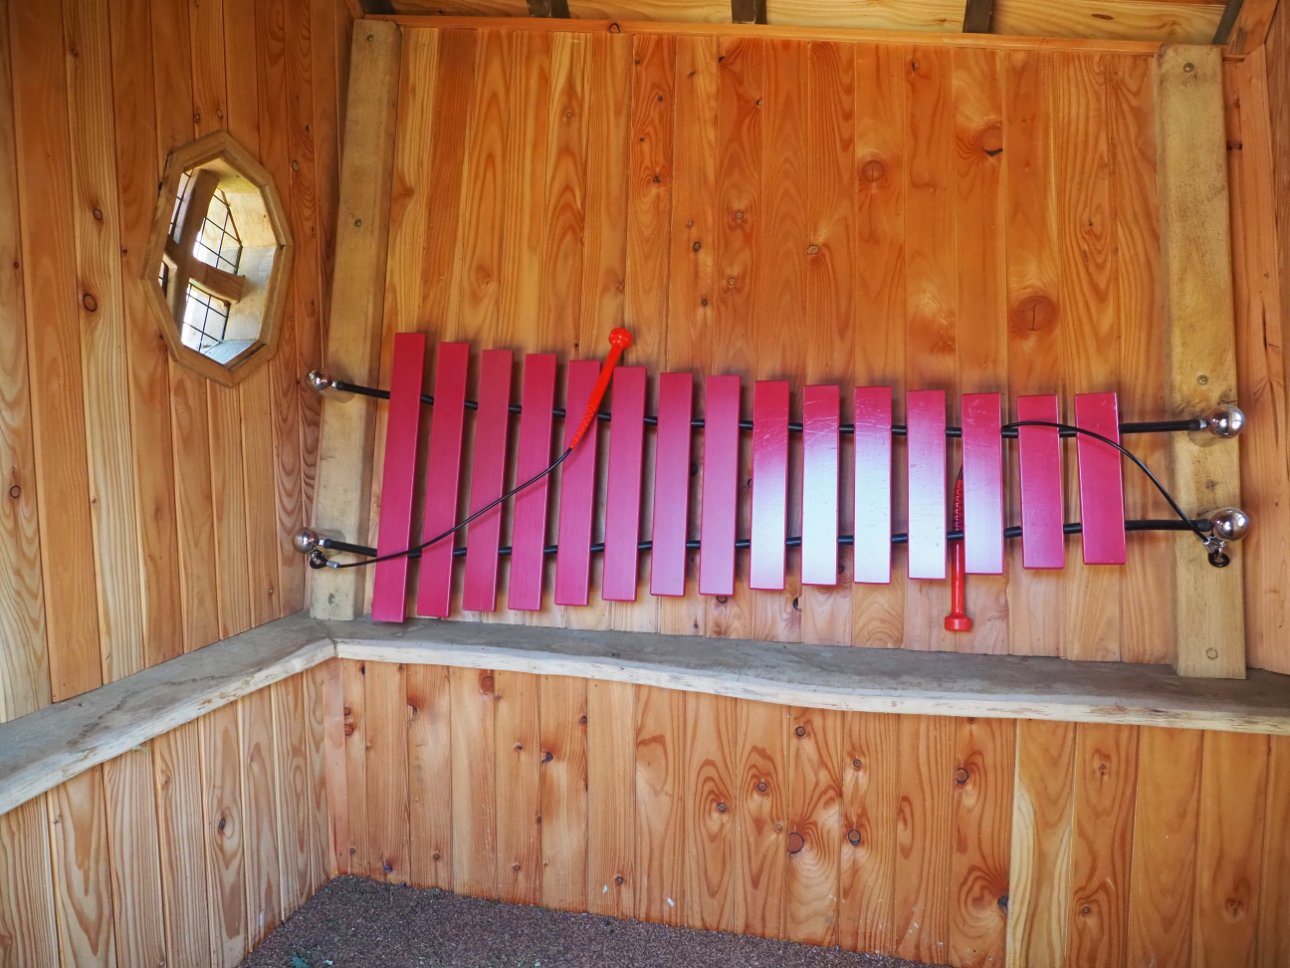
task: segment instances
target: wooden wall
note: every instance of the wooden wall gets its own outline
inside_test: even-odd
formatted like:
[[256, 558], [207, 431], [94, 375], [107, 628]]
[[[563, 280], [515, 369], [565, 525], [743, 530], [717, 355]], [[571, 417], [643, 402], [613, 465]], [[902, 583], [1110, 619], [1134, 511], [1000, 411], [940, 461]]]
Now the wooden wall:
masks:
[[153, 740], [147, 745], [86, 772], [0, 817], [0, 967], [47, 968], [60, 965], [181, 966], [233, 967], [269, 931], [328, 880], [331, 850], [323, 772], [323, 694], [335, 662], [274, 684]]
[[[565, 358], [602, 355], [608, 328], [625, 321], [637, 338], [629, 358], [650, 368], [822, 382], [968, 391], [1051, 392], [1118, 390], [1125, 420], [1165, 412], [1163, 309], [1156, 184], [1154, 47], [1128, 44], [927, 43], [769, 39], [698, 31], [622, 34], [568, 26], [475, 28], [405, 26], [387, 271], [383, 376], [394, 332], [416, 330], [485, 347], [556, 351]], [[781, 592], [659, 601], [642, 589], [639, 602], [563, 610], [497, 615], [501, 620], [780, 639], [1149, 662], [1168, 662], [1175, 637], [1170, 535], [1134, 535], [1127, 568], [1084, 568], [1073, 540], [1062, 572], [1025, 572], [1013, 546], [1006, 578], [972, 577], [967, 594], [977, 628], [965, 636], [943, 632], [947, 586], [906, 580], [901, 550], [888, 587], [851, 586], [848, 551], [838, 589], [789, 587]], [[1257, 425], [1242, 450], [1255, 515], [1272, 523], [1252, 551], [1247, 602], [1253, 664], [1288, 671], [1286, 557], [1275, 524], [1287, 502], [1284, 398], [1252, 375], [1241, 394]], [[1245, 314], [1241, 340], [1283, 386], [1279, 348], [1267, 349], [1261, 319]], [[1129, 516], [1157, 516], [1162, 505], [1144, 478], [1126, 471]], [[1164, 469], [1164, 441], [1136, 437], [1131, 444], [1152, 465]], [[1073, 477], [1068, 488], [1068, 521], [1079, 518]]]
[[[318, 362], [336, 204], [339, 143], [350, 17], [340, 0], [90, 0], [31, 4], [5, 0], [0, 6], [0, 372], [0, 721], [14, 717], [300, 608], [304, 597], [304, 563], [289, 547], [289, 531], [307, 519], [312, 500], [318, 419], [316, 399], [300, 390], [299, 375]], [[272, 171], [289, 211], [297, 250], [280, 353], [237, 390], [216, 387], [172, 364], [136, 283], [162, 165], [170, 148], [225, 127]]]
[[522, 903], [883, 952], [950, 965], [1284, 965], [1290, 958], [1290, 835], [1284, 821], [1290, 802], [1290, 745], [1284, 738], [1107, 725], [1001, 721], [819, 711], [618, 683], [506, 672], [342, 661], [349, 804], [336, 815], [341, 871]]

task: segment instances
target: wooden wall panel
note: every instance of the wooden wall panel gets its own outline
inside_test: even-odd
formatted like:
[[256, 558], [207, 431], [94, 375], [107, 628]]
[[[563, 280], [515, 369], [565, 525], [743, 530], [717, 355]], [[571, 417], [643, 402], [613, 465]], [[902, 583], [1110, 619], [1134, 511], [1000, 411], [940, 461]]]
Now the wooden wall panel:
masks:
[[280, 833], [281, 807], [307, 800], [323, 802], [323, 775], [305, 768], [309, 713], [304, 704], [306, 672], [266, 688], [84, 773], [0, 817], [0, 966], [142, 965], [235, 966], [267, 930], [292, 913], [317, 889], [300, 876], [298, 843], [327, 841], [328, 810], [298, 810], [291, 844]]
[[[441, 684], [423, 695], [451, 695], [451, 749], [435, 753], [455, 792], [434, 807], [407, 801], [416, 819], [473, 839], [460, 847], [451, 870], [442, 863], [443, 839], [411, 837], [408, 869], [437, 872], [437, 884], [458, 893], [883, 953], [954, 966], [1098, 964], [1274, 964], [1284, 946], [1286, 750], [1267, 737], [1118, 726], [825, 711], [587, 679], [585, 821], [566, 822], [568, 804], [543, 771], [560, 768], [568, 740], [542, 725], [565, 720], [567, 679], [539, 675], [413, 665], [406, 675]], [[368, 758], [364, 790], [415, 790], [416, 757], [403, 764]], [[552, 858], [558, 848], [586, 860], [586, 890], [569, 884], [568, 861]], [[409, 742], [422, 743], [420, 713], [408, 720]], [[532, 822], [540, 799], [543, 823]], [[368, 662], [369, 687], [378, 664]]]
[[[301, 607], [305, 564], [289, 546], [289, 532], [306, 520], [317, 450], [317, 401], [298, 377], [320, 362], [322, 289], [328, 284], [337, 192], [338, 85], [344, 72], [337, 35], [348, 31], [349, 9], [339, 0], [302, 0], [265, 4], [228, 0], [193, 5], [176, 0], [98, 0], [87, 4], [7, 5], [0, 20], [0, 237], [5, 269], [0, 284], [5, 374], [0, 463], [7, 493], [0, 524], [15, 549], [0, 578], [0, 719], [9, 719]], [[141, 256], [155, 207], [158, 174], [168, 152], [198, 134], [228, 128], [271, 170], [288, 205], [298, 252], [282, 352], [269, 370], [237, 390], [215, 389], [170, 363], [140, 288]]]
[[[398, 329], [569, 358], [603, 353], [600, 341], [620, 312], [639, 337], [628, 358], [653, 372], [736, 373], [747, 381], [769, 377], [895, 386], [900, 421], [903, 390], [920, 387], [947, 390], [954, 421], [959, 390], [1004, 391], [1007, 412], [1016, 393], [1058, 392], [1119, 390], [1125, 420], [1158, 416], [1164, 406], [1163, 333], [1153, 58], [1145, 48], [954, 45], [763, 38], [742, 34], [635, 33], [631, 65], [596, 46], [597, 33], [572, 25], [541, 31], [451, 22], [406, 26], [406, 75], [418, 50], [478, 49], [474, 56], [415, 60], [434, 80], [404, 77], [398, 209], [390, 227], [391, 267], [406, 261], [435, 293], [411, 320], [401, 298], [384, 319], [383, 358]], [[753, 593], [741, 585], [732, 596], [650, 599], [604, 608], [592, 568], [592, 604], [586, 613], [550, 606], [525, 621], [841, 643], [1159, 662], [1174, 642], [1172, 576], [1165, 573], [1177, 536], [1134, 537], [1125, 568], [1085, 568], [1074, 540], [1062, 572], [1026, 572], [1012, 552], [1005, 577], [968, 580], [968, 605], [977, 625], [970, 635], [945, 633], [946, 584], [907, 581], [899, 546], [891, 585], [855, 587], [846, 606], [826, 588]], [[1133, 516], [1158, 516], [1158, 497], [1129, 471], [1128, 506]], [[624, 190], [625, 243], [602, 233]], [[435, 241], [434, 219], [460, 226], [456, 245]], [[1136, 437], [1133, 445], [1159, 466], [1162, 442]], [[594, 249], [575, 254], [563, 241], [579, 226]], [[417, 179], [414, 172], [443, 150], [446, 168]], [[1013, 460], [1009, 458], [1009, 524], [1018, 519]], [[1259, 453], [1286, 462], [1274, 435], [1265, 435]], [[405, 236], [407, 220], [424, 223], [429, 242]], [[1262, 636], [1281, 619], [1278, 609], [1255, 621]], [[1069, 487], [1067, 519], [1080, 517], [1075, 488]], [[740, 489], [739, 520], [747, 527], [747, 486]], [[895, 486], [902, 489], [903, 452], [897, 445]], [[449, 106], [441, 100], [446, 83], [461, 94]], [[630, 89], [630, 113], [611, 98]], [[621, 305], [604, 279], [622, 280]], [[1268, 648], [1259, 660], [1275, 666], [1279, 650]], [[904, 529], [902, 499], [893, 528]]]

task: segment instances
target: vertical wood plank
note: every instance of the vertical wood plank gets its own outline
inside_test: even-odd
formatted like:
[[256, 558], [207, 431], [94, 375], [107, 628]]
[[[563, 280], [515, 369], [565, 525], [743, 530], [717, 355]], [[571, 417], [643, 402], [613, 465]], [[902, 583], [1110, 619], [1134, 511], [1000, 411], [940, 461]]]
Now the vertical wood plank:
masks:
[[209, 959], [212, 965], [227, 968], [240, 964], [248, 949], [247, 906], [247, 870], [244, 853], [243, 765], [237, 704], [232, 704], [210, 714], [199, 721], [203, 785], [202, 808], [205, 821], [207, 890], [209, 898], [207, 909], [210, 942]]
[[785, 836], [786, 801], [789, 779], [786, 743], [788, 712], [784, 707], [767, 703], [740, 701], [737, 705], [737, 743], [735, 820], [736, 872], [734, 883], [734, 929], [741, 934], [774, 938], [783, 936], [785, 869], [786, 865]]
[[[1156, 81], [1158, 168], [1166, 338], [1167, 402], [1171, 413], [1201, 413], [1215, 403], [1237, 400], [1228, 184], [1224, 132], [1221, 55], [1216, 48], [1164, 47], [1158, 56]], [[1239, 553], [1223, 571], [1214, 571], [1195, 548], [1174, 543], [1175, 624], [1190, 633], [1178, 643], [1174, 666], [1181, 675], [1243, 678], [1245, 669], [1244, 617], [1239, 598], [1244, 568]], [[1239, 502], [1239, 447], [1235, 441], [1215, 441], [1198, 448], [1191, 441], [1170, 439], [1172, 490], [1183, 507], [1203, 509]], [[1214, 607], [1204, 607], [1204, 599], [1213, 599]]]
[[46, 798], [49, 811], [55, 905], [58, 912], [58, 943], [62, 964], [114, 966], [118, 964], [115, 946], [110, 861], [108, 846], [102, 770], [96, 767], [56, 787]]
[[539, 797], [541, 824], [541, 905], [560, 910], [586, 911], [589, 902], [587, 864], [589, 846], [588, 709], [588, 682], [579, 678], [545, 675], [539, 678]]
[[1086, 723], [1076, 726], [1075, 785], [1073, 804], [1073, 832], [1068, 959], [1078, 963], [1125, 964], [1135, 794], [1138, 763], [1138, 736], [1136, 727]]
[[586, 684], [587, 698], [586, 759], [587, 815], [586, 898], [588, 912], [627, 918], [634, 916], [637, 881], [634, 853], [636, 830], [636, 763], [635, 714], [636, 688], [630, 684], [590, 680]]
[[152, 744], [159, 856], [165, 932], [165, 951], [171, 964], [206, 964], [211, 959], [210, 911], [206, 849], [206, 826], [204, 822], [200, 724], [192, 721], [156, 738]]
[[[1267, 803], [1269, 737], [1245, 734], [1206, 732], [1204, 743], [1198, 837], [1196, 843], [1196, 887], [1192, 934], [1192, 965], [1255, 965], [1258, 914], [1263, 885], [1264, 816]], [[1272, 871], [1271, 876], [1281, 876], [1285, 873]]]
[[1009, 721], [989, 719], [958, 720], [954, 781], [953, 857], [951, 879], [952, 891], [948, 961], [956, 965], [1003, 965], [1005, 960], [1015, 765], [1016, 729]]
[[1008, 965], [1062, 964], [1066, 956], [1069, 921], [1067, 903], [1071, 881], [1072, 821], [1076, 725], [1022, 720], [1017, 723], [1017, 769], [1012, 834], [1007, 946]]
[[314, 893], [314, 844], [320, 839], [326, 820], [325, 811], [321, 817], [316, 812], [316, 795], [320, 793], [324, 780], [322, 774], [314, 775], [310, 761], [309, 710], [306, 700], [306, 675], [297, 675], [271, 686], [274, 725], [273, 753], [278, 773], [276, 780], [277, 803], [280, 910], [284, 918], [289, 917]]
[[[366, 21], [355, 31], [351, 58], [345, 140], [350, 145], [364, 144], [368, 150], [343, 153], [334, 281], [329, 303], [334, 318], [350, 320], [347, 325], [329, 327], [324, 351], [329, 366], [360, 382], [376, 378], [383, 302], [388, 220], [400, 55], [400, 31], [396, 25]], [[367, 470], [374, 430], [372, 408], [347, 406], [345, 401], [326, 399], [322, 406], [317, 493], [313, 516], [314, 527], [347, 535], [367, 535], [370, 510], [370, 476]], [[363, 583], [360, 570], [315, 572], [310, 580], [310, 611], [316, 618], [353, 619], [361, 610]]]
[[406, 669], [406, 693], [410, 719], [408, 727], [408, 805], [410, 882], [416, 886], [449, 889], [453, 886], [453, 834], [451, 682], [447, 667], [414, 665]]
[[636, 812], [635, 865], [637, 872], [636, 917], [641, 920], [671, 924], [690, 923], [684, 918], [685, 832], [686, 824], [684, 799], [686, 754], [685, 739], [687, 697], [683, 692], [640, 686], [636, 688], [635, 721], [636, 767]]
[[895, 951], [894, 873], [897, 851], [897, 816], [900, 778], [899, 717], [864, 713], [847, 713], [845, 719], [841, 766], [844, 843], [841, 850], [838, 942], [845, 949], [889, 954]]
[[38, 515], [52, 699], [57, 701], [98, 686], [102, 682], [94, 558], [83, 552], [93, 544], [79, 323], [76, 304], [64, 295], [75, 290], [77, 272], [74, 243], [64, 29], [60, 11], [14, 4], [9, 9], [9, 31], [18, 186], [25, 210], [42, 215], [22, 222], [22, 256]]
[[38, 797], [0, 816], [0, 960], [7, 965], [55, 965], [59, 960], [47, 808], [44, 797]]
[[1129, 879], [1126, 964], [1189, 964], [1191, 959], [1192, 913], [1196, 882], [1196, 858], [1202, 754], [1204, 733], [1188, 730], [1141, 728], [1138, 740], [1138, 771], [1134, 822], [1132, 860]]
[[398, 663], [367, 663], [363, 684], [366, 719], [365, 723], [367, 822], [369, 876], [390, 883], [406, 883], [409, 879], [408, 707], [404, 667]]
[[0, 315], [11, 322], [0, 329], [0, 462], [11, 500], [0, 509], [0, 544], [15, 550], [10, 563], [0, 570], [0, 722], [36, 711], [50, 702], [49, 646], [47, 641], [41, 566], [40, 523], [37, 518], [36, 475], [28, 364], [18, 170], [8, 18], [0, 16], [0, 139], [8, 146], [0, 150]]
[[152, 780], [152, 757], [148, 749], [135, 749], [103, 764], [105, 803], [107, 812], [109, 861], [111, 871], [114, 929], [118, 962], [124, 965], [162, 965], [166, 959], [162, 913], [163, 903], [157, 812]]
[[370, 876], [367, 833], [368, 829], [366, 755], [367, 712], [364, 687], [365, 663], [342, 659], [340, 687], [344, 743], [343, 752], [343, 770], [345, 793], [344, 825], [336, 828], [334, 839], [339, 857], [340, 872], [360, 876]]
[[279, 726], [275, 721], [271, 689], [262, 689], [245, 696], [237, 705], [240, 716], [242, 807], [242, 854], [244, 861], [247, 918], [245, 943], [248, 951], [256, 946], [283, 918], [278, 805], [278, 787], [281, 782], [275, 750], [275, 736]]
[[949, 719], [915, 716], [902, 717], [899, 729], [901, 762], [896, 827], [897, 850], [894, 883], [894, 909], [896, 921], [896, 951], [900, 957], [936, 963], [946, 960], [950, 936], [950, 906], [952, 859], [955, 722]]
[[[544, 873], [542, 864], [545, 828], [544, 805], [541, 798], [541, 762], [544, 754], [539, 731], [540, 704], [539, 677], [522, 673], [496, 672], [493, 705], [495, 721], [496, 861], [496, 896], [509, 903], [537, 904], [543, 900]], [[477, 801], [472, 808], [478, 811], [488, 808], [487, 800]]]
[[314, 719], [321, 717], [322, 748], [319, 752], [326, 823], [322, 832], [320, 875], [326, 880], [349, 870], [349, 841], [348, 828], [350, 809], [349, 783], [347, 757], [344, 667], [342, 660], [334, 659], [317, 666], [309, 674], [309, 699]]
[[785, 876], [785, 927], [787, 936], [794, 941], [825, 945], [837, 944], [838, 898], [842, 828], [842, 794], [840, 773], [844, 717], [839, 712], [792, 707], [788, 745], [789, 774], [786, 794], [788, 859]]
[[1290, 814], [1290, 740], [1284, 736], [1271, 737], [1263, 850], [1264, 868], [1271, 873], [1264, 881], [1258, 918], [1257, 964], [1271, 965], [1290, 960], [1290, 882], [1284, 874], [1290, 867], [1290, 832], [1283, 820]]
[[735, 701], [729, 698], [694, 692], [685, 698], [685, 764], [684, 769], [686, 826], [685, 835], [684, 924], [708, 930], [732, 930], [734, 919], [734, 882], [737, 877], [735, 840], [735, 742], [737, 726]]
[[498, 897], [496, 873], [497, 843], [497, 784], [494, 731], [495, 711], [495, 680], [492, 671], [452, 668], [449, 673], [452, 716], [451, 743], [453, 890], [458, 893], [483, 897]]

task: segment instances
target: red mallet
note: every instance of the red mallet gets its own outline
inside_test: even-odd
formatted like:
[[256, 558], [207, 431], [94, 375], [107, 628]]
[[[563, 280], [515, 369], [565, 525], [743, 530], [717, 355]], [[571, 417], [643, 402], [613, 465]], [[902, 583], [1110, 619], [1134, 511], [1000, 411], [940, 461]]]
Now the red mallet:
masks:
[[609, 336], [610, 350], [605, 360], [580, 422], [568, 446], [569, 451], [575, 448], [597, 418], [597, 413], [610, 382], [613, 371], [620, 359], [624, 350], [632, 345], [633, 340], [629, 331], [621, 327], [613, 328]]
[[[965, 570], [965, 551], [964, 540], [951, 541], [951, 566], [950, 570], [951, 608], [944, 621], [945, 629], [952, 632], [964, 632], [971, 631], [973, 626], [972, 620], [966, 613]], [[964, 487], [962, 470], [960, 470], [955, 485], [951, 526], [953, 530], [961, 532], [964, 526]]]

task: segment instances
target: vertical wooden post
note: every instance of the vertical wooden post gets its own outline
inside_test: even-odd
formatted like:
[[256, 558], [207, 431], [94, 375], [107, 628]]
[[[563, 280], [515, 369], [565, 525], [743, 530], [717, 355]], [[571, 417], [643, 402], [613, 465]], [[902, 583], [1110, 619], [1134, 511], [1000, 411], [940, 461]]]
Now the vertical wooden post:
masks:
[[[1216, 403], [1237, 401], [1233, 290], [1221, 50], [1215, 47], [1164, 46], [1157, 57], [1157, 121], [1160, 230], [1163, 251], [1167, 381], [1171, 413], [1178, 415], [1202, 413]], [[1178, 634], [1174, 665], [1180, 675], [1237, 678], [1245, 677], [1242, 563], [1239, 550], [1225, 570], [1214, 569], [1195, 540], [1179, 540], [1175, 546], [1175, 612]], [[1184, 509], [1192, 514], [1239, 501], [1239, 444], [1178, 433], [1170, 441], [1170, 486]]]
[[[378, 374], [401, 42], [400, 28], [391, 23], [364, 20], [355, 26], [352, 46], [343, 159], [341, 173], [335, 268], [325, 359], [329, 374], [356, 382], [374, 382]], [[355, 541], [368, 539], [375, 411], [369, 400], [328, 397], [323, 403], [314, 527]], [[316, 619], [352, 620], [362, 610], [363, 570], [313, 572], [309, 610]]]

